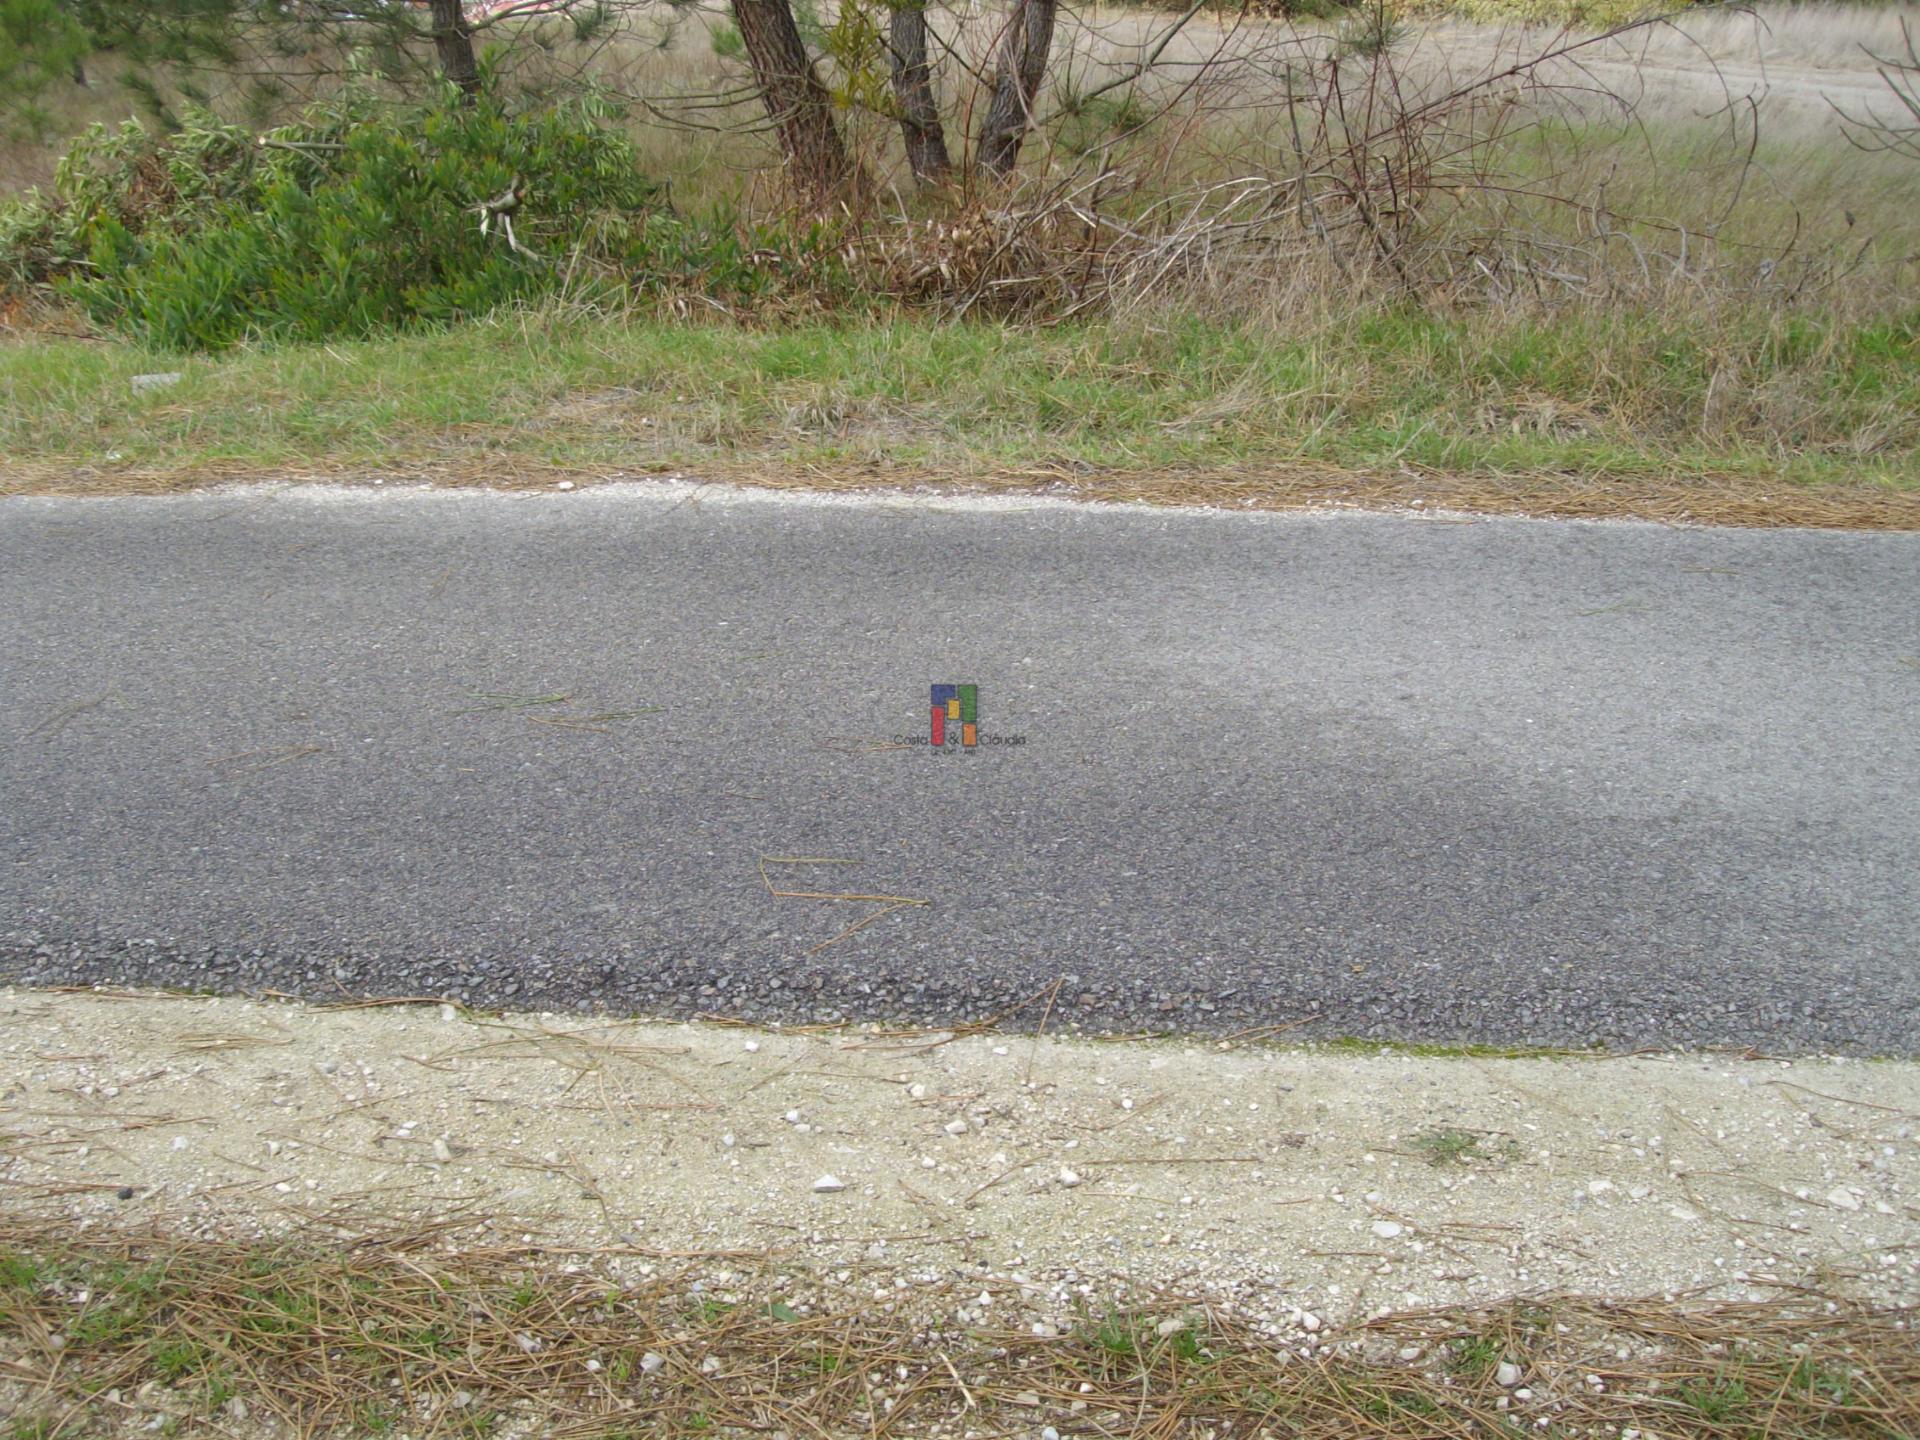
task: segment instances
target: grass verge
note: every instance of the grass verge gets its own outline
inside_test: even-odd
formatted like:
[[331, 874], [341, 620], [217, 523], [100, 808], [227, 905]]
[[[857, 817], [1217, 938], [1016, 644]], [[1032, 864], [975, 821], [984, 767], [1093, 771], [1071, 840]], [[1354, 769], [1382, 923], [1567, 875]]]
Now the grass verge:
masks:
[[[1639, 515], [1736, 523], [1920, 527], [1920, 315], [1858, 322], [1755, 313], [1714, 318], [1603, 311], [1440, 315], [1390, 309], [1232, 322], [1177, 315], [1043, 328], [896, 318], [759, 328], [650, 319], [621, 322], [535, 311], [428, 335], [183, 359], [110, 342], [37, 336], [0, 344], [0, 493], [163, 493], [236, 478], [274, 476], [521, 485], [675, 472], [772, 485], [857, 486], [930, 483], [967, 489], [1048, 490], [1096, 498], [1260, 506], [1348, 503], [1573, 515]], [[135, 375], [176, 371], [179, 384], [136, 390]]]
[[0, 1218], [0, 1392], [11, 1391], [12, 1436], [48, 1440], [135, 1421], [168, 1434], [231, 1433], [234, 1423], [270, 1417], [300, 1434], [679, 1436], [727, 1432], [814, 1434], [1030, 1433], [1049, 1423], [1062, 1433], [1418, 1437], [1645, 1433], [1668, 1437], [1907, 1435], [1920, 1411], [1920, 1348], [1912, 1345], [1912, 1311], [1876, 1309], [1792, 1287], [1768, 1302], [1615, 1301], [1564, 1295], [1386, 1316], [1338, 1333], [1305, 1326], [1270, 1334], [1218, 1306], [1164, 1296], [1122, 1309], [1089, 1304], [1072, 1324], [1039, 1334], [1020, 1321], [1018, 1288], [968, 1313], [979, 1279], [918, 1288], [900, 1301], [876, 1304], [862, 1276], [790, 1275], [765, 1267], [725, 1287], [693, 1287], [701, 1258], [622, 1271], [619, 1253], [563, 1256], [531, 1245], [473, 1244], [475, 1226], [429, 1225], [274, 1242], [86, 1231], [19, 1217]]

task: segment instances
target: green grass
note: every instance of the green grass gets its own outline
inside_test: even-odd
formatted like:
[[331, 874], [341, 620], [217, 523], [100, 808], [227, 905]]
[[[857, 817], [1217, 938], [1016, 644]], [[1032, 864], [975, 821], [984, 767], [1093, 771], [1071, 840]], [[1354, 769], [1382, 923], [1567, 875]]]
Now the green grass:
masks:
[[1346, 1397], [1371, 1419], [1380, 1423], [1390, 1423], [1403, 1417], [1426, 1420], [1441, 1414], [1440, 1407], [1419, 1391], [1399, 1391], [1384, 1385], [1347, 1386]]
[[123, 1343], [130, 1337], [144, 1332], [151, 1326], [153, 1317], [170, 1303], [175, 1289], [169, 1282], [164, 1265], [157, 1264], [138, 1267], [108, 1265], [94, 1279], [93, 1298], [68, 1327], [68, 1332], [75, 1343], [86, 1345], [109, 1345]]
[[1851, 1403], [1855, 1397], [1857, 1388], [1853, 1379], [1844, 1366], [1821, 1364], [1809, 1359], [1801, 1359], [1795, 1363], [1788, 1377], [1788, 1387], [1795, 1392], [1824, 1398], [1836, 1404], [1845, 1405]]
[[1148, 1368], [1167, 1362], [1187, 1366], [1204, 1365], [1213, 1357], [1207, 1343], [1207, 1335], [1192, 1322], [1184, 1322], [1163, 1336], [1155, 1324], [1139, 1316], [1119, 1311], [1108, 1311], [1096, 1321], [1083, 1316], [1078, 1331], [1100, 1354], [1113, 1360], [1135, 1362]]
[[1456, 1341], [1452, 1349], [1448, 1366], [1457, 1373], [1476, 1377], [1491, 1372], [1503, 1358], [1505, 1346], [1503, 1341], [1494, 1336], [1482, 1335]]
[[[538, 313], [390, 340], [181, 358], [114, 343], [41, 338], [0, 345], [0, 489], [30, 488], [27, 477], [73, 467], [185, 477], [243, 472], [438, 472], [501, 479], [523, 470], [601, 472], [760, 466], [924, 468], [955, 479], [1045, 468], [1071, 473], [1309, 466], [1380, 472], [1409, 467], [1469, 475], [1724, 477], [1805, 484], [1865, 480], [1902, 490], [1920, 487], [1920, 311], [1873, 320], [1750, 312], [1708, 317], [1578, 309], [1554, 315], [1433, 314], [1379, 307], [1280, 324], [1190, 318], [1032, 328], [911, 318], [759, 328], [646, 320], [627, 324]], [[180, 369], [180, 385], [133, 394], [133, 375]]]
[[198, 1375], [209, 1368], [209, 1356], [202, 1346], [191, 1340], [158, 1339], [149, 1346], [152, 1367], [160, 1378], [170, 1384]]
[[30, 1291], [42, 1284], [46, 1278], [43, 1262], [37, 1257], [16, 1251], [0, 1252], [0, 1292], [11, 1291]]
[[1696, 1381], [1676, 1387], [1676, 1398], [1679, 1403], [1690, 1408], [1702, 1419], [1715, 1424], [1725, 1424], [1734, 1419], [1749, 1406], [1751, 1398], [1743, 1381], [1736, 1372], [1715, 1378], [1711, 1383]]
[[1414, 1136], [1410, 1142], [1415, 1153], [1420, 1155], [1433, 1167], [1461, 1166], [1477, 1163], [1498, 1163], [1511, 1159], [1519, 1148], [1510, 1138], [1493, 1145], [1485, 1133], [1454, 1128], [1439, 1128]]

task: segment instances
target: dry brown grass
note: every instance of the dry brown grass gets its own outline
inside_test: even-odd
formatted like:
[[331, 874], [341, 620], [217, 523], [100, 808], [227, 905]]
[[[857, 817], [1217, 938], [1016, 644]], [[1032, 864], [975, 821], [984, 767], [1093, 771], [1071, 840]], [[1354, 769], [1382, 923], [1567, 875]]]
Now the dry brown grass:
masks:
[[[1365, 19], [1287, 21], [1093, 7], [1066, 15], [1014, 191], [962, 189], [962, 202], [913, 195], [892, 121], [854, 108], [841, 119], [865, 167], [889, 186], [868, 216], [876, 250], [899, 258], [897, 292], [920, 300], [946, 283], [954, 308], [1009, 311], [1058, 305], [1071, 277], [1068, 305], [1112, 304], [1184, 282], [1183, 300], [1220, 316], [1243, 313], [1248, 292], [1283, 284], [1306, 262], [1336, 265], [1343, 290], [1375, 295], [1407, 286], [1490, 304], [1579, 296], [1660, 309], [1676, 299], [1760, 294], [1857, 310], [1905, 304], [1914, 276], [1911, 217], [1920, 202], [1920, 169], [1849, 146], [1836, 108], [1867, 108], [1886, 97], [1872, 57], [1896, 42], [1905, 11], [1815, 6], [1700, 14], [1608, 33], [1411, 18], [1381, 56], [1359, 54]], [[609, 86], [644, 103], [639, 144], [683, 205], [738, 204], [761, 214], [781, 204], [771, 150], [742, 65], [713, 53], [717, 6], [662, 26], [644, 21], [600, 62]], [[1001, 23], [1001, 6], [942, 6], [931, 18], [951, 142], [969, 134]]]
[[[1017, 1286], [996, 1282], [993, 1309], [956, 1317], [982, 1288], [977, 1277], [917, 1286], [892, 1303], [875, 1304], [868, 1275], [818, 1273], [779, 1254], [666, 1255], [635, 1248], [573, 1253], [498, 1237], [476, 1216], [381, 1224], [334, 1215], [283, 1241], [190, 1237], [162, 1230], [76, 1232], [70, 1222], [0, 1216], [0, 1333], [16, 1433], [48, 1438], [155, 1418], [170, 1433], [232, 1433], [235, 1422], [267, 1414], [296, 1434], [482, 1435], [502, 1427], [549, 1436], [752, 1434], [901, 1436], [1061, 1431], [1121, 1436], [1463, 1437], [1512, 1435], [1514, 1423], [1560, 1435], [1641, 1433], [1671, 1440], [1724, 1440], [1751, 1435], [1897, 1437], [1920, 1421], [1920, 1348], [1913, 1343], [1914, 1314], [1789, 1285], [1767, 1301], [1546, 1296], [1385, 1316], [1338, 1332], [1263, 1332], [1222, 1303], [1178, 1294], [1136, 1296], [1123, 1308], [1095, 1295], [1065, 1334], [1033, 1334]], [[1519, 1367], [1520, 1381], [1500, 1384], [1501, 1363]], [[721, 1262], [735, 1279], [712, 1283]]]
[[[1664, 479], [1523, 473], [1495, 476], [1400, 468], [1391, 472], [1346, 471], [1322, 465], [1101, 471], [1047, 466], [957, 474], [924, 466], [866, 461], [787, 463], [759, 458], [716, 459], [701, 467], [698, 480], [761, 489], [857, 493], [1066, 498], [1079, 501], [1280, 511], [1342, 509], [1418, 513], [1442, 517], [1504, 516], [1530, 518], [1623, 519], [1710, 526], [1920, 531], [1920, 492], [1869, 483], [1809, 485], [1687, 473]], [[268, 482], [548, 490], [564, 480], [579, 486], [640, 481], [660, 473], [643, 469], [583, 468], [529, 458], [504, 468], [496, 457], [413, 463], [379, 471], [339, 465], [265, 471], [247, 462], [200, 462], [161, 469], [128, 468], [104, 471], [66, 465], [8, 466], [0, 472], [0, 493], [91, 497], [179, 494], [224, 484]]]

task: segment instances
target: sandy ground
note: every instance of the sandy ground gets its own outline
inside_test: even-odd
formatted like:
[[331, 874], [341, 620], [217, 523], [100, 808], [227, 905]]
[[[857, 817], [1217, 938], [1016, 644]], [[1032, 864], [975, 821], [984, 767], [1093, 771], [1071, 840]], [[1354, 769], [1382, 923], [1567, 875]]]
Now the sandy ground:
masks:
[[332, 1010], [252, 1001], [0, 989], [0, 1205], [67, 1212], [84, 1224], [159, 1220], [197, 1232], [256, 1233], [323, 1216], [346, 1227], [355, 1214], [489, 1214], [501, 1236], [680, 1264], [693, 1252], [729, 1264], [853, 1265], [886, 1290], [968, 1275], [1018, 1284], [1038, 1315], [1065, 1319], [1077, 1297], [1122, 1281], [1215, 1295], [1281, 1330], [1436, 1303], [1557, 1289], [1630, 1296], [1691, 1290], [1756, 1297], [1808, 1278], [1878, 1299], [1920, 1301], [1920, 1064], [1670, 1055], [1522, 1060], [1339, 1054], [1239, 1043], [789, 1033], [716, 1024], [582, 1024], [580, 1016], [484, 1015], [434, 1004]]
[[[1632, 104], [1641, 118], [1704, 119], [1723, 116], [1729, 102], [1751, 100], [1760, 113], [1796, 134], [1834, 129], [1836, 105], [1856, 116], [1875, 109], [1898, 118], [1901, 112], [1878, 73], [1886, 58], [1904, 53], [1903, 23], [1914, 24], [1920, 7], [1806, 4], [1737, 10], [1705, 8], [1579, 50], [1540, 72], [1541, 81], [1597, 96], [1603, 91]], [[1162, 68], [1179, 83], [1190, 81], [1204, 64], [1214, 67], [1215, 81], [1265, 88], [1274, 66], [1290, 53], [1323, 51], [1342, 32], [1340, 21], [1246, 19], [1230, 24], [1199, 16], [1181, 26], [1177, 15], [1119, 7], [1082, 11], [1057, 39], [1067, 73], [1104, 77], [1120, 74], [1149, 52], [1159, 51]], [[1594, 32], [1550, 26], [1495, 25], [1419, 15], [1402, 23], [1401, 65], [1440, 84], [1469, 82], [1592, 36]], [[951, 12], [962, 44], [971, 32], [964, 7]], [[1170, 29], [1175, 37], [1159, 50]]]

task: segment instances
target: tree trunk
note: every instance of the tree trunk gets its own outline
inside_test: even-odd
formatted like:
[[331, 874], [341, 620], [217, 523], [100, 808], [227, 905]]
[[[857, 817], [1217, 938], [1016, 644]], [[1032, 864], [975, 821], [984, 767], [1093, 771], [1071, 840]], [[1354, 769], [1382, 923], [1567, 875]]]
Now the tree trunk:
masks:
[[804, 47], [788, 0], [733, 0], [732, 11], [770, 119], [774, 125], [791, 175], [798, 189], [816, 199], [828, 197], [856, 180], [831, 110], [831, 99]]
[[980, 168], [993, 177], [1004, 177], [1013, 170], [1023, 139], [1033, 123], [1033, 104], [1046, 73], [1057, 10], [1057, 0], [1017, 0], [998, 48], [994, 89], [976, 140], [976, 161]]
[[464, 12], [463, 0], [430, 0], [431, 32], [444, 76], [462, 91], [462, 103], [471, 105], [482, 88], [472, 41], [472, 33]]
[[937, 105], [927, 53], [927, 26], [923, 2], [892, 10], [889, 43], [892, 86], [898, 107], [907, 156], [915, 180], [923, 186], [943, 183], [951, 173], [951, 162]]

